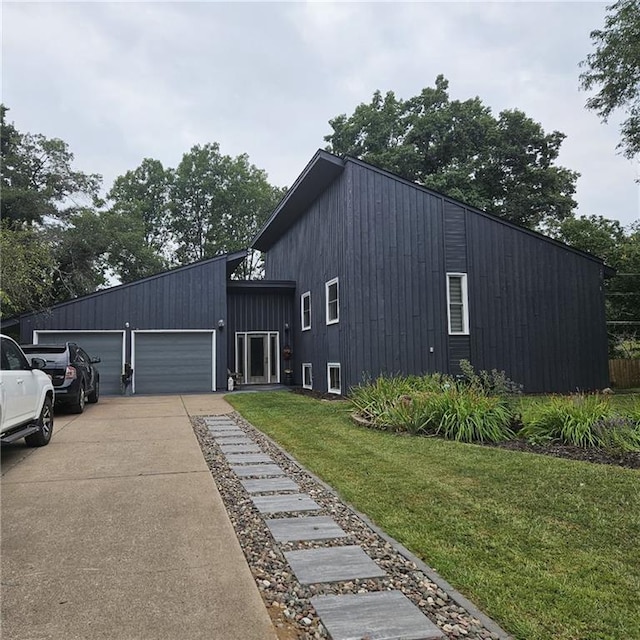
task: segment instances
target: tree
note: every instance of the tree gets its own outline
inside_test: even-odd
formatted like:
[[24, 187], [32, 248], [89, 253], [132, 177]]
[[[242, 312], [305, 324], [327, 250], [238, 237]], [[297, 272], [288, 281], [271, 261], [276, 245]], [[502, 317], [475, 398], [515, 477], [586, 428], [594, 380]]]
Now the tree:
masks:
[[16, 229], [3, 222], [0, 226], [0, 253], [2, 257], [0, 264], [0, 309], [3, 316], [10, 316], [45, 307], [52, 302], [53, 275], [55, 268], [55, 261], [50, 247], [44, 240], [38, 231], [30, 227]]
[[6, 123], [6, 113], [8, 109], [0, 104], [2, 169], [2, 189], [1, 216], [3, 220], [18, 224], [42, 223], [48, 217], [63, 218], [78, 207], [77, 198], [95, 199], [102, 179], [98, 174], [88, 174], [72, 169], [73, 156], [65, 142], [56, 138], [50, 139], [41, 134], [23, 134], [17, 131], [13, 124]]
[[202, 146], [197, 145], [184, 155], [176, 170], [170, 193], [170, 214], [169, 227], [177, 247], [175, 253], [178, 263], [185, 264], [224, 253], [246, 248], [283, 193], [268, 183], [266, 173], [250, 164], [247, 155], [241, 155], [235, 158], [221, 154], [217, 142]]
[[595, 49], [580, 65], [588, 68], [580, 76], [581, 87], [585, 90], [598, 89], [598, 93], [588, 99], [586, 107], [596, 112], [605, 124], [615, 110], [622, 109], [625, 113], [626, 117], [621, 126], [621, 139], [618, 146], [626, 157], [631, 159], [640, 153], [640, 0], [619, 0], [615, 4], [608, 6], [604, 28], [592, 31], [590, 35]]
[[427, 87], [417, 96], [404, 101], [399, 99], [390, 91], [383, 97], [380, 91], [375, 92], [370, 104], [359, 104], [351, 116], [340, 115], [329, 121], [334, 133], [325, 136], [329, 151], [337, 154], [354, 156], [453, 197], [512, 221], [533, 228], [563, 220], [573, 215], [575, 186], [578, 173], [555, 165], [564, 135], [557, 131], [547, 135], [540, 125], [518, 110], [504, 110], [496, 118], [478, 97], [464, 101], [449, 99], [448, 81], [440, 74], [433, 88]]
[[103, 214], [105, 231], [109, 237], [109, 265], [121, 282], [130, 282], [162, 271], [169, 265], [171, 248], [167, 241], [169, 214], [169, 193], [173, 178], [172, 169], [165, 169], [159, 160], [145, 158], [139, 167], [116, 178], [107, 198], [113, 203], [109, 210]]

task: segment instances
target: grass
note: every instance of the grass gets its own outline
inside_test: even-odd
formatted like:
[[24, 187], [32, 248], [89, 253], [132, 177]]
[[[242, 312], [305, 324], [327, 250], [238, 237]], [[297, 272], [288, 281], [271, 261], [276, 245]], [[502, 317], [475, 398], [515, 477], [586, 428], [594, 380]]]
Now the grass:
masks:
[[631, 470], [429, 438], [412, 437], [358, 427], [349, 420], [349, 403], [320, 401], [296, 394], [276, 392], [225, 396], [239, 412], [337, 490], [343, 497], [430, 565], [519, 640], [640, 640], [640, 487], [640, 473]]

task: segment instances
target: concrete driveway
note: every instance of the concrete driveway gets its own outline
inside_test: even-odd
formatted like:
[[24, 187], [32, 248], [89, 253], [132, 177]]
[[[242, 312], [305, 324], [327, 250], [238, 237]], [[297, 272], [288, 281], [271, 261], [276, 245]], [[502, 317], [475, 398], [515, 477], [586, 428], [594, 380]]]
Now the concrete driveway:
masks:
[[2, 631], [3, 639], [117, 640], [142, 639], [275, 640], [276, 635], [190, 424], [189, 415], [212, 415], [232, 411], [219, 394], [199, 396], [106, 397], [79, 416], [57, 415], [50, 445], [32, 450], [21, 444], [2, 447], [1, 511]]

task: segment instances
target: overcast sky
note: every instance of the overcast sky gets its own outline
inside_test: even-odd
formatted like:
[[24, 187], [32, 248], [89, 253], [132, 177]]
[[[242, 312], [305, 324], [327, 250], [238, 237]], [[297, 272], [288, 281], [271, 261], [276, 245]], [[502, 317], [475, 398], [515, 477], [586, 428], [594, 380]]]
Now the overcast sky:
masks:
[[268, 173], [271, 184], [289, 187], [331, 131], [327, 121], [341, 113], [351, 114], [358, 103], [369, 102], [375, 89], [393, 90], [400, 99], [415, 96], [441, 73], [449, 80], [452, 99], [479, 97], [497, 114], [505, 108], [520, 108], [548, 131], [559, 130], [567, 135], [558, 163], [581, 173], [577, 188], [578, 214], [599, 214], [628, 224], [640, 218], [640, 190], [635, 180], [639, 167], [616, 152], [619, 118], [606, 126], [583, 106], [588, 95], [578, 89], [579, 62], [592, 50], [589, 32], [603, 25], [606, 4], [590, 2], [345, 3], [91, 2], [2, 3], [2, 102], [11, 109], [7, 117], [21, 130], [64, 139], [74, 153], [77, 169], [103, 174], [107, 189], [116, 177], [137, 166], [147, 156], [174, 168], [192, 145], [219, 142], [222, 153], [234, 156], [247, 152], [251, 162]]

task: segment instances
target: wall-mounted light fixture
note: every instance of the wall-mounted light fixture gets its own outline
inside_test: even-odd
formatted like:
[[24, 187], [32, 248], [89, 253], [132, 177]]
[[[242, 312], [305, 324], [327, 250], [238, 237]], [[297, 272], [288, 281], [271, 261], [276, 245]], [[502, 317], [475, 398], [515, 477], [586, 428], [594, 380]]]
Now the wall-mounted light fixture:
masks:
[[284, 326], [285, 333], [286, 332], [290, 331], [289, 330], [289, 323], [285, 323]]
[[126, 330], [127, 329], [130, 327], [130, 323], [129, 322], [125, 322], [124, 327], [125, 325]]
[[218, 329], [222, 331], [225, 325], [224, 319], [220, 318], [218, 322]]

